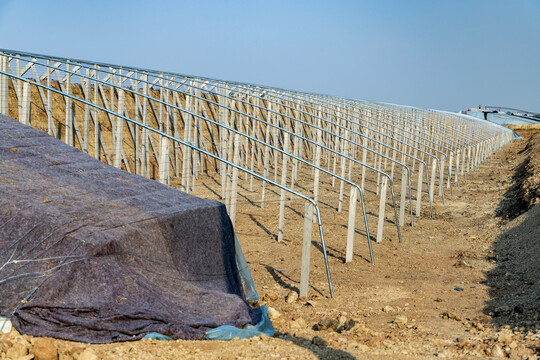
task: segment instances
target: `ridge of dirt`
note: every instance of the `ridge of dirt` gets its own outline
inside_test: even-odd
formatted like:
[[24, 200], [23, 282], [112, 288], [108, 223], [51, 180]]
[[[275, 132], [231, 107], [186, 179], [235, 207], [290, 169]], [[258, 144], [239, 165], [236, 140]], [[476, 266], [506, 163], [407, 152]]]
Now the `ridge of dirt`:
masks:
[[498, 211], [498, 215], [507, 220], [512, 220], [525, 212], [535, 205], [540, 203], [540, 132], [537, 132], [528, 139], [524, 148], [519, 153], [526, 156], [515, 169], [515, 173], [513, 177], [514, 183], [508, 191], [506, 195], [506, 201], [502, 203]]

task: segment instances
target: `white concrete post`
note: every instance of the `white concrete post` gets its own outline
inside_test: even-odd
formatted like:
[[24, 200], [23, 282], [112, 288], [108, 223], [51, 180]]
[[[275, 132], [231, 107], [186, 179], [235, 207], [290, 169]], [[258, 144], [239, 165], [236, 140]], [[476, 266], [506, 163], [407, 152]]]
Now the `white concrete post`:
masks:
[[29, 125], [30, 125], [30, 121], [31, 101], [31, 94], [30, 85], [27, 81], [23, 83], [23, 88], [22, 107], [21, 112], [19, 115], [19, 120], [22, 124]]
[[[9, 97], [8, 76], [6, 75], [0, 75], [0, 114], [9, 115]], [[0, 70], [4, 72], [8, 72], [8, 56], [0, 56]]]
[[346, 250], [346, 258], [345, 262], [351, 262], [353, 258], [354, 250], [355, 223], [356, 215], [356, 208], [358, 193], [357, 189], [353, 185], [350, 192], [349, 214], [348, 225], [347, 241]]
[[419, 163], [418, 170], [418, 181], [417, 186], [416, 207], [416, 216], [419, 217], [421, 213], [421, 199], [422, 195], [423, 175], [424, 168], [423, 164]]
[[383, 238], [383, 229], [385, 217], [386, 198], [387, 186], [388, 178], [384, 175], [381, 182], [379, 212], [379, 214], [377, 230], [376, 242], [382, 242]]
[[301, 269], [300, 290], [300, 296], [307, 297], [308, 293], [309, 280], [310, 264], [311, 243], [312, 233], [312, 228], [314, 208], [312, 202], [306, 202], [305, 206], [304, 221], [303, 235], [302, 250]]

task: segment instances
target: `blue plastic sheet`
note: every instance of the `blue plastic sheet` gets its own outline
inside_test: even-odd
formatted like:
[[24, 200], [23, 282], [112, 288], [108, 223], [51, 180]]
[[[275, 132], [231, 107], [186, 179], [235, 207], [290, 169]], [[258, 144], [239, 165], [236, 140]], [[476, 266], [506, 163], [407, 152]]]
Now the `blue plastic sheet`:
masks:
[[267, 310], [266, 306], [261, 306], [262, 314], [262, 318], [260, 322], [255, 325], [248, 324], [242, 328], [238, 328], [230, 325], [224, 325], [208, 331], [206, 332], [205, 339], [210, 340], [231, 340], [235, 338], [249, 338], [259, 336], [264, 334], [270, 337], [274, 337], [274, 328], [267, 314]]
[[173, 340], [171, 337], [164, 335], [160, 333], [154, 332], [150, 332], [152, 333], [149, 333], [143, 337], [144, 339], [163, 340]]

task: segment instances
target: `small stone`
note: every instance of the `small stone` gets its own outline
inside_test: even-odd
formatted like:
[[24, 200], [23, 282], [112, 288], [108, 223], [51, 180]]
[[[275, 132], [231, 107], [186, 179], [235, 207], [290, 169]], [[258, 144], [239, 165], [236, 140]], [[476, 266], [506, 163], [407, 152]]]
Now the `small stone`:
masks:
[[276, 294], [272, 293], [267, 293], [263, 296], [263, 300], [266, 301], [272, 302], [277, 300], [278, 298], [278, 296]]
[[301, 318], [298, 318], [289, 322], [289, 329], [294, 330], [306, 329], [307, 325], [304, 319], [300, 317]]
[[354, 320], [352, 319], [348, 319], [343, 325], [343, 331], [348, 331], [354, 328], [354, 326], [358, 323]]
[[465, 260], [459, 260], [453, 265], [456, 267], [471, 267], [470, 263], [469, 265]]
[[384, 312], [390, 312], [394, 311], [394, 308], [388, 305], [382, 308], [383, 313]]
[[307, 327], [307, 323], [305, 322], [304, 318], [300, 317], [299, 318], [295, 320], [301, 329], [305, 329]]
[[444, 300], [442, 298], [438, 297], [433, 301], [438, 302], [443, 302]]
[[351, 330], [352, 333], [357, 334], [367, 334], [371, 331], [368, 329], [367, 329], [363, 323], [356, 323], [354, 327]]
[[287, 295], [285, 299], [287, 303], [291, 303], [295, 302], [298, 298], [298, 293], [294, 291], [290, 291]]
[[78, 346], [74, 346], [76, 347], [70, 348], [67, 351], [67, 352], [70, 356], [76, 359], [78, 359], [78, 357], [80, 354], [80, 353], [84, 351], [84, 347]]
[[267, 307], [267, 314], [270, 320], [274, 320], [280, 317], [281, 314], [275, 309], [271, 307]]
[[510, 308], [507, 306], [499, 306], [501, 307], [497, 307], [494, 311], [494, 315], [498, 317], [499, 316], [503, 316], [509, 313], [510, 312]]
[[58, 352], [56, 347], [52, 339], [48, 338], [39, 338], [34, 341], [32, 351], [35, 356], [35, 360], [57, 360], [58, 356]]
[[331, 329], [335, 331], [338, 329], [339, 325], [338, 321], [334, 319], [328, 318], [326, 318], [321, 320], [313, 326], [314, 330], [320, 331], [328, 329]]
[[322, 347], [328, 346], [327, 345], [327, 341], [322, 338], [318, 336], [314, 336], [312, 339], [312, 343], [315, 345]]
[[497, 341], [505, 345], [507, 345], [511, 343], [512, 341], [512, 334], [507, 332], [504, 332], [500, 333], [497, 339]]
[[98, 357], [96, 353], [91, 349], [86, 349], [80, 354], [78, 360], [98, 360]]
[[492, 348], [491, 352], [491, 356], [494, 357], [503, 357], [505, 356], [504, 353], [501, 348], [497, 345], [496, 345]]
[[396, 317], [393, 322], [396, 326], [400, 328], [405, 326], [406, 325], [408, 320], [406, 316], [402, 315], [400, 315]]
[[18, 341], [13, 343], [12, 347], [8, 349], [6, 353], [6, 357], [13, 359], [17, 359], [21, 357], [26, 356], [28, 353], [28, 345], [22, 342], [23, 341]]
[[449, 319], [459, 321], [463, 320], [462, 319], [462, 318], [456, 314], [452, 312], [446, 311], [441, 314], [441, 317], [444, 319]]
[[514, 349], [517, 348], [518, 344], [517, 345], [516, 341], [512, 341], [508, 346], [510, 349]]
[[6, 349], [10, 348], [13, 344], [9, 339], [5, 338], [0, 338], [0, 351], [6, 351]]

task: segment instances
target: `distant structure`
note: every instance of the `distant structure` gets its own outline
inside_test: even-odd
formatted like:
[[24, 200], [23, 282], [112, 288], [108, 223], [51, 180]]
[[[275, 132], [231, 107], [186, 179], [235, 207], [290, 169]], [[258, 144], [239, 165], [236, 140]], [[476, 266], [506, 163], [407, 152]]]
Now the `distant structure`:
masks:
[[512, 108], [497, 106], [484, 106], [483, 110], [479, 104], [478, 109], [474, 108], [469, 108], [471, 109], [461, 111], [461, 113], [492, 122], [501, 125], [523, 125], [536, 124], [540, 125], [540, 115], [534, 112]]

